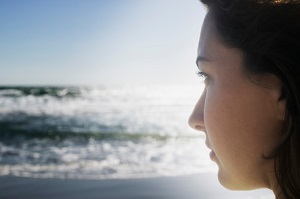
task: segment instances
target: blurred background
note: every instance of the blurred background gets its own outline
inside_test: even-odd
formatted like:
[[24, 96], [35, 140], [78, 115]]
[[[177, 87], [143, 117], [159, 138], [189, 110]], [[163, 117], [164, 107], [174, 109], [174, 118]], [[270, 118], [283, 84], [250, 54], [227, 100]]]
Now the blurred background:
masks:
[[64, 0], [60, 1], [46, 0], [0, 0], [0, 69], [0, 175], [7, 175], [43, 178], [84, 179], [122, 179], [161, 176], [174, 176], [212, 171], [216, 172], [216, 166], [209, 160], [208, 151], [204, 144], [204, 134], [194, 131], [188, 127], [187, 120], [203, 88], [202, 82], [195, 74], [196, 69], [195, 60], [200, 30], [205, 10], [198, 0], [183, 1], [179, 0], [87, 0]]

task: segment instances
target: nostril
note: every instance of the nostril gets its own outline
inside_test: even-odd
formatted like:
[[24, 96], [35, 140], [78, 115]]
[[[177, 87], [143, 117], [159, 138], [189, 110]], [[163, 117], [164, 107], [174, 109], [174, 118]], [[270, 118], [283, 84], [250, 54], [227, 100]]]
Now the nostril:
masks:
[[194, 129], [199, 130], [197, 131], [201, 131], [205, 133], [205, 129], [204, 126], [199, 125], [195, 125]]
[[198, 114], [195, 114], [195, 112], [193, 112], [188, 121], [189, 126], [194, 129], [200, 131], [205, 131], [205, 129], [202, 115]]

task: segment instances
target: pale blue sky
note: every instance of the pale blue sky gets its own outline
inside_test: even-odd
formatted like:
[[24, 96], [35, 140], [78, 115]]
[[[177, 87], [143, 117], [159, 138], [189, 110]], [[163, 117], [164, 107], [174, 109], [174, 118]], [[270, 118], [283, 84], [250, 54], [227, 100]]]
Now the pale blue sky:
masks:
[[0, 0], [0, 85], [83, 85], [120, 84], [153, 84], [194, 83], [197, 78], [194, 74], [196, 69], [195, 62], [198, 39], [205, 11], [199, 0]]

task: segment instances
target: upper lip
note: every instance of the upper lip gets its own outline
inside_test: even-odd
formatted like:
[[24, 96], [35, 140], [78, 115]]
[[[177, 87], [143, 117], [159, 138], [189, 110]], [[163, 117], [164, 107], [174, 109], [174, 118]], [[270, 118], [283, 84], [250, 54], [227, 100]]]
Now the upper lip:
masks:
[[202, 131], [206, 134], [206, 138], [205, 143], [208, 149], [212, 150], [208, 139], [207, 137], [206, 130], [204, 127], [198, 126], [200, 127], [196, 129]]
[[205, 143], [208, 149], [209, 148], [211, 150], [212, 150], [210, 145], [207, 139], [205, 142]]

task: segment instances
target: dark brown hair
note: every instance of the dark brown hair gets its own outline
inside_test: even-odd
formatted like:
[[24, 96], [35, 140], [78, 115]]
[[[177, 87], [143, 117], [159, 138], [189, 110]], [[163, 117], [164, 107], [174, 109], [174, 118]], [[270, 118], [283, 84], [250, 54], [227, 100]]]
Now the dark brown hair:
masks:
[[286, 139], [278, 148], [275, 154], [270, 158], [275, 158], [275, 169], [276, 177], [282, 193], [287, 198], [300, 198], [300, 0], [201, 0], [202, 3], [206, 5], [212, 14], [216, 24], [218, 33], [225, 45], [239, 49], [243, 52], [244, 64], [244, 69], [249, 77], [254, 74], [272, 74], [278, 77], [282, 83], [282, 92], [281, 99], [286, 100], [286, 113], [282, 132]]

